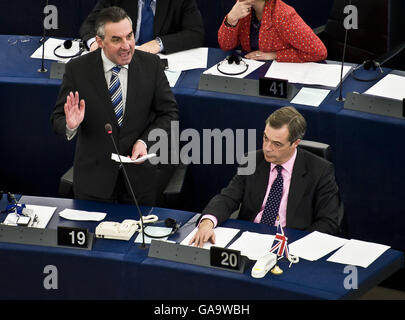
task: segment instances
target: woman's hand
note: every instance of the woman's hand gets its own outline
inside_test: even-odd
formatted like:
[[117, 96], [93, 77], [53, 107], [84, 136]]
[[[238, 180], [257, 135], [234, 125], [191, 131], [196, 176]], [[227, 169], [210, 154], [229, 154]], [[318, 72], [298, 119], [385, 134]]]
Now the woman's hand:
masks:
[[245, 17], [250, 13], [252, 5], [254, 1], [255, 0], [238, 0], [230, 11], [227, 16], [227, 23], [233, 26], [236, 26], [239, 20]]
[[245, 55], [245, 58], [255, 60], [275, 60], [277, 55], [276, 56], [276, 52], [266, 52], [258, 51], [254, 51]]

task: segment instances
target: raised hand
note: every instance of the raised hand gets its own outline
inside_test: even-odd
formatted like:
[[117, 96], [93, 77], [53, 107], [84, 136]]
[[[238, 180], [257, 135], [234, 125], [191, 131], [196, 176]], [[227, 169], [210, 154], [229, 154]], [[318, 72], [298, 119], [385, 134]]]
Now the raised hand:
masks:
[[244, 18], [245, 17], [250, 13], [252, 5], [254, 1], [255, 0], [238, 0], [230, 11], [227, 16], [227, 22], [231, 25], [236, 25], [240, 19]]
[[79, 101], [79, 93], [76, 91], [74, 95], [71, 91], [67, 97], [66, 102], [64, 106], [64, 108], [66, 119], [66, 123], [68, 128], [73, 129], [77, 128], [80, 125], [84, 118], [85, 112], [85, 102], [83, 99]]

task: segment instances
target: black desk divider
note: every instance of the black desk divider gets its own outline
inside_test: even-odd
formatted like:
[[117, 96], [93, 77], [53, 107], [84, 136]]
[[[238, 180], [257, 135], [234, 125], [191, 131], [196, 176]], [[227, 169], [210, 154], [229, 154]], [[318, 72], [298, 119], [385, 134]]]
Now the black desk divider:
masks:
[[205, 249], [192, 246], [180, 245], [180, 244], [161, 241], [152, 240], [151, 243], [148, 254], [148, 257], [156, 258], [178, 262], [190, 264], [235, 272], [242, 273], [244, 272], [248, 259], [246, 256], [241, 256], [241, 262], [240, 266], [238, 270], [223, 269], [218, 267], [211, 266], [210, 259], [210, 250]]
[[287, 98], [278, 98], [265, 96], [259, 94], [259, 80], [251, 79], [244, 79], [222, 76], [213, 75], [207, 74], [201, 74], [198, 89], [201, 90], [218, 92], [235, 94], [251, 96], [274, 99], [289, 101], [293, 99], [299, 90], [292, 84], [288, 84]]
[[363, 112], [381, 115], [404, 119], [404, 106], [403, 101], [371, 95], [352, 92], [347, 94], [345, 103], [344, 104], [344, 108], [347, 109]]
[[14, 243], [21, 244], [55, 247], [72, 248], [76, 249], [87, 250], [91, 250], [93, 245], [94, 233], [88, 233], [88, 240], [87, 247], [83, 248], [63, 246], [59, 246], [57, 243], [57, 230], [51, 229], [47, 229], [28, 227], [12, 226], [0, 224], [0, 242]]

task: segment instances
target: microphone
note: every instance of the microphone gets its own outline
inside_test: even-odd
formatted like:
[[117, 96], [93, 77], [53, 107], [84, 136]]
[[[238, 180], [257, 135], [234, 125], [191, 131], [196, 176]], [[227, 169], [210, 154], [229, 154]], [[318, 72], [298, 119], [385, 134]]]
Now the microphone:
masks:
[[[341, 102], [345, 101], [345, 98], [343, 98], [342, 93], [343, 75], [343, 71], [345, 59], [345, 55], [347, 46], [348, 28], [345, 27], [345, 35], [343, 51], [342, 60], [341, 70], [340, 81], [339, 97], [335, 99], [337, 100], [335, 101]], [[349, 6], [351, 5], [352, 1], [350, 0], [349, 1]]]
[[[37, 70], [38, 72], [42, 73], [46, 73], [48, 70], [44, 67], [44, 63], [45, 45], [46, 30], [45, 25], [43, 20], [43, 36], [40, 42], [42, 45], [42, 53], [41, 64], [41, 68]], [[48, 5], [48, 1], [50, 0], [46, 0], [46, 8]], [[44, 18], [45, 20], [45, 17]]]
[[136, 206], [140, 217], [141, 226], [142, 230], [142, 243], [140, 247], [142, 248], [146, 248], [145, 241], [145, 237], [143, 219], [142, 213], [139, 207], [137, 200], [135, 196], [128, 176], [124, 165], [121, 160], [121, 157], [116, 144], [113, 136], [112, 135], [112, 127], [110, 123], [106, 123], [105, 125], [105, 129], [106, 133], [110, 136], [119, 159], [122, 168], [124, 173], [124, 176], [128, 185], [130, 189], [131, 195]]

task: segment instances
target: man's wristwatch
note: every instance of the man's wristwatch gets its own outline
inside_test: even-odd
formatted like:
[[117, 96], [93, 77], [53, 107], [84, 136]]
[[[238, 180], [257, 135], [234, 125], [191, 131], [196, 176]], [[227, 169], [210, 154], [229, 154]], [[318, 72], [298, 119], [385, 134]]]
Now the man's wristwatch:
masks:
[[161, 39], [159, 38], [161, 37], [156, 37], [155, 40], [158, 44], [160, 48], [160, 52], [164, 51], [163, 50], [163, 43]]

